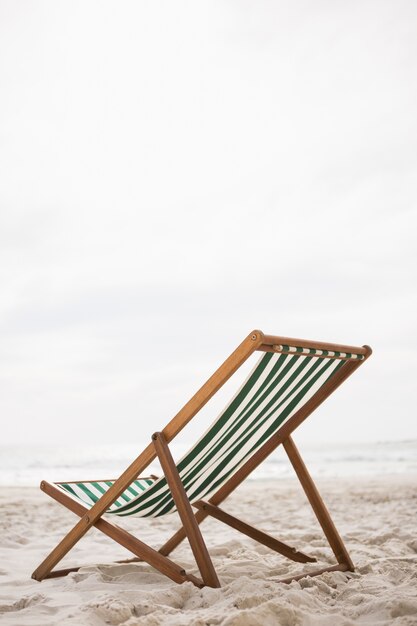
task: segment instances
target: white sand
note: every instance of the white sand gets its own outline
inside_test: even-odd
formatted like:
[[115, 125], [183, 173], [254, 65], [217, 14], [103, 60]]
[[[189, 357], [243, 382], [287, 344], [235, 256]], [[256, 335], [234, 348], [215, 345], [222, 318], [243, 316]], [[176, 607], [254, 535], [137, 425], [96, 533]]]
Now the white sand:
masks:
[[[17, 497], [12, 489], [0, 489], [0, 623], [12, 626], [100, 626], [105, 624], [168, 626], [219, 624], [226, 626], [280, 625], [285, 626], [347, 626], [353, 624], [417, 625], [417, 477], [400, 476], [381, 479], [330, 481], [318, 481], [318, 485], [357, 567], [355, 573], [333, 572], [286, 585], [277, 583], [275, 579], [317, 567], [293, 563], [214, 520], [204, 521], [202, 528], [222, 584], [222, 589], [199, 589], [190, 584], [176, 585], [144, 563], [116, 565], [88, 566], [66, 577], [35, 582], [30, 577], [32, 571], [76, 520], [75, 516], [38, 490], [23, 487]], [[316, 557], [324, 564], [335, 561], [297, 483], [286, 479], [285, 483], [249, 483], [226, 502], [224, 508], [283, 540]], [[114, 560], [132, 556], [94, 528], [79, 542], [59, 567], [92, 562], [110, 563]], [[156, 548], [178, 527], [178, 516], [172, 515], [158, 520], [122, 519], [124, 525]], [[188, 545], [184, 542], [171, 556], [188, 570], [197, 574]]]

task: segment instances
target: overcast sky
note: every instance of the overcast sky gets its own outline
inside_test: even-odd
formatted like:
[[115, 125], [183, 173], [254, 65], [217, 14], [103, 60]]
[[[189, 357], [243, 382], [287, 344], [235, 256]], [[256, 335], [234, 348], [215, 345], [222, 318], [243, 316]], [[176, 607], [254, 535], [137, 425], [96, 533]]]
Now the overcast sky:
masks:
[[417, 4], [415, 0], [158, 2], [42, 1], [0, 0], [0, 367], [2, 442], [55, 442], [75, 436], [78, 441], [120, 442], [143, 439], [162, 428], [253, 327], [272, 334], [373, 346], [374, 355], [303, 428], [300, 437], [307, 442], [416, 438], [417, 112]]

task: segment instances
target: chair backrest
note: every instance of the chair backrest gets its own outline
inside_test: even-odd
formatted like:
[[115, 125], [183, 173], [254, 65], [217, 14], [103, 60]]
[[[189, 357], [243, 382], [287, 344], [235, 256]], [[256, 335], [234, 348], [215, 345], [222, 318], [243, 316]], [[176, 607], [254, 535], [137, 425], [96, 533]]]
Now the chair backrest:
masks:
[[[207, 498], [218, 489], [278, 430], [280, 426], [305, 404], [338, 370], [351, 360], [364, 359], [363, 355], [289, 346], [278, 346], [280, 353], [268, 352], [263, 354], [235, 396], [205, 433], [177, 464], [180, 475], [190, 501], [194, 502], [202, 498]], [[121, 506], [117, 503], [117, 513], [124, 515], [159, 516], [176, 510], [164, 476], [135, 498]]]

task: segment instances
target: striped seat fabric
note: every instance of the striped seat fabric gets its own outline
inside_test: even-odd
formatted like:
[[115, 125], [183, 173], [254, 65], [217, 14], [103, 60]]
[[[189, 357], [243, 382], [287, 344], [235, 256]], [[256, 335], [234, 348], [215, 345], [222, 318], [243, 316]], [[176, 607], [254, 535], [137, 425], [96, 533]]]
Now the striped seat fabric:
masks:
[[[278, 352], [267, 352], [261, 356], [254, 368], [229, 404], [201, 438], [176, 465], [190, 502], [209, 497], [223, 485], [233, 473], [267, 441], [289, 417], [293, 415], [333, 374], [351, 360], [364, 358], [360, 355], [325, 351], [293, 346], [273, 346]], [[112, 504], [107, 513], [122, 516], [154, 517], [174, 512], [176, 508], [165, 478], [137, 480]], [[58, 483], [59, 487], [89, 507], [112, 485], [111, 481], [98, 482]]]

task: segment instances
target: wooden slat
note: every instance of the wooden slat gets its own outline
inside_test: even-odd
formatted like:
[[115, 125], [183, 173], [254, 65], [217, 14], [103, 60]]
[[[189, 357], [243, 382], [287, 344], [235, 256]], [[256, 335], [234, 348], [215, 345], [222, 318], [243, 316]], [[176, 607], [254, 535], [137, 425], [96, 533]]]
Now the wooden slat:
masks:
[[[64, 480], [61, 481], [59, 480], [54, 481], [55, 484], [77, 484], [81, 483], [106, 482], [115, 482], [118, 478], [105, 479], [102, 478], [98, 479], [90, 479], [70, 480], [72, 481]], [[155, 480], [159, 477], [152, 475], [144, 477], [140, 476], [134, 480]]]
[[181, 481], [178, 471], [167, 444], [162, 433], [155, 433], [152, 437], [158, 457], [184, 528], [203, 580], [205, 584], [211, 587], [220, 587], [220, 583], [210, 557], [199, 527], [196, 521], [184, 487]]
[[310, 356], [314, 358], [325, 359], [346, 361], [357, 360], [362, 360], [360, 359], [352, 359], [351, 357], [333, 356], [317, 354], [312, 354], [297, 352], [288, 351], [279, 347], [275, 345], [269, 345], [263, 344], [259, 347], [259, 351], [265, 352], [280, 353], [289, 355], [300, 356]]
[[[79, 571], [82, 567], [97, 566], [97, 561], [96, 563], [60, 569], [58, 570], [53, 570], [45, 577], [46, 579], [51, 578], [63, 577], [71, 573]], [[124, 564], [129, 563], [144, 562], [143, 558], [137, 557], [132, 557], [134, 558], [118, 560], [111, 563], [114, 564]]]
[[289, 578], [274, 580], [276, 579], [270, 579], [279, 583], [290, 584], [291, 582], [300, 580], [307, 577], [313, 577], [321, 575], [326, 572], [343, 571], [348, 571], [349, 568], [344, 564], [337, 565], [331, 566], [325, 568], [314, 570], [300, 574], [288, 577]]
[[372, 351], [369, 346], [352, 346], [341, 344], [336, 344], [319, 341], [315, 341], [297, 338], [281, 337], [270, 335], [264, 335], [262, 345], [270, 346], [277, 345], [284, 345], [301, 347], [342, 352], [346, 352], [368, 356], [369, 356]]
[[278, 540], [266, 533], [231, 515], [218, 507], [203, 500], [201, 500], [194, 503], [193, 506], [204, 511], [213, 517], [235, 529], [258, 542], [281, 554], [294, 561], [303, 563], [312, 562], [316, 562], [316, 558], [311, 557], [284, 543]]

